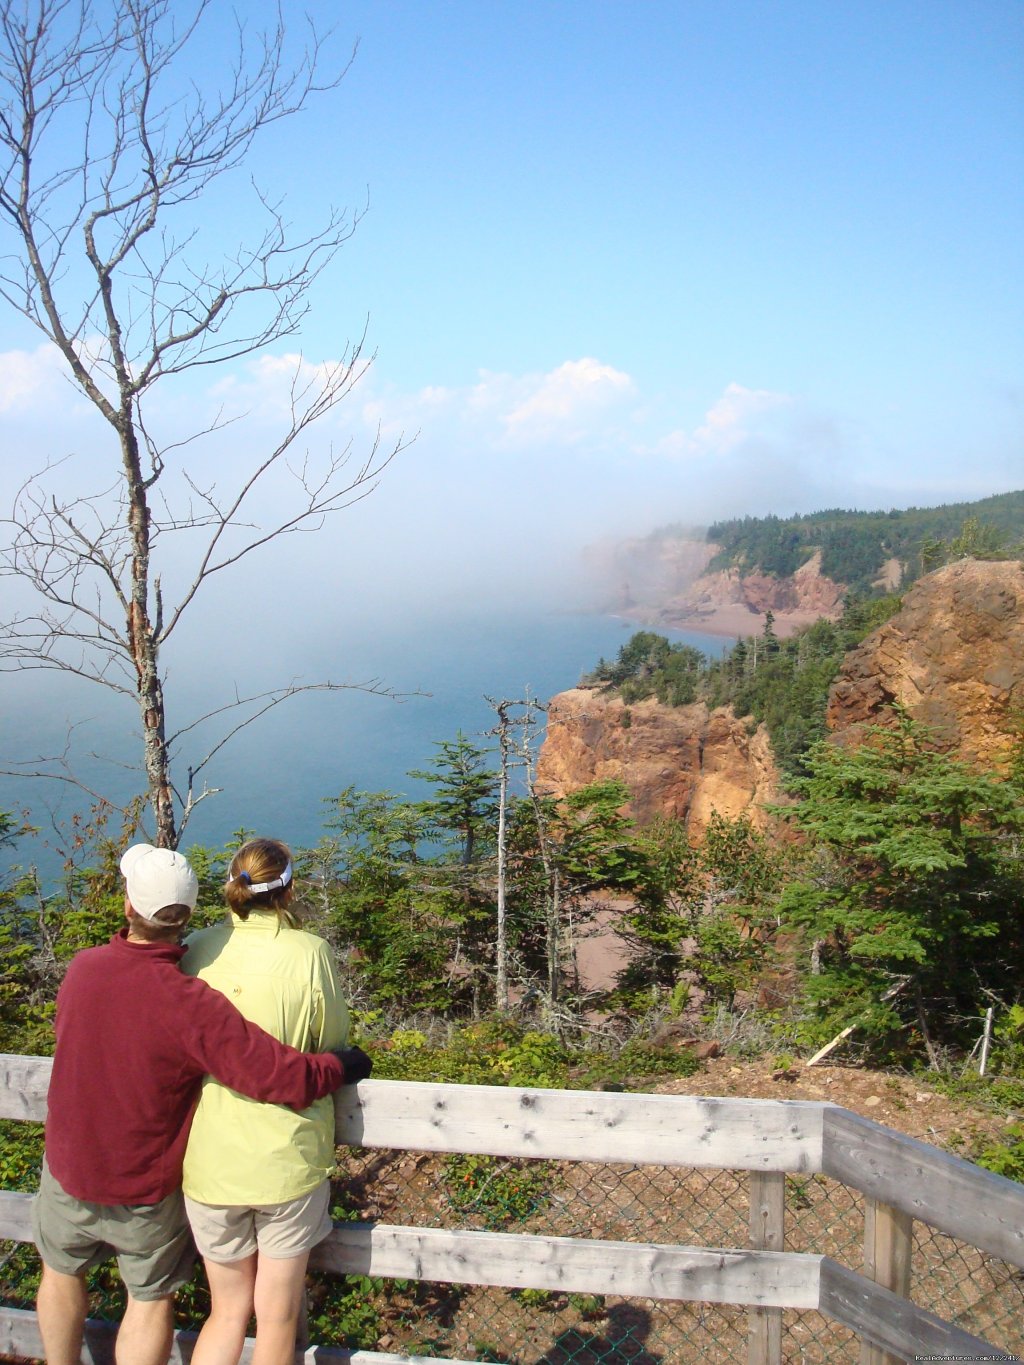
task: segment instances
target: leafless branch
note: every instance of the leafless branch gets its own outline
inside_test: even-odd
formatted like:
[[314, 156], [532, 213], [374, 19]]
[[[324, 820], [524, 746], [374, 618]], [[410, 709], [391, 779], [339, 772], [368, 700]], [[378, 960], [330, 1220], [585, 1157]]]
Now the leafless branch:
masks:
[[[239, 171], [262, 132], [341, 83], [356, 53], [332, 71], [325, 59], [324, 36], [308, 23], [293, 57], [280, 13], [263, 34], [236, 20], [234, 58], [218, 62], [219, 89], [187, 68], [190, 51], [216, 6], [197, 0], [189, 10], [169, 0], [0, 0], [0, 297], [58, 348], [70, 379], [104, 419], [114, 441], [116, 481], [95, 495], [47, 496], [46, 475], [26, 481], [6, 519], [7, 543], [0, 546], [0, 575], [12, 576], [44, 603], [0, 623], [0, 669], [56, 668], [135, 697], [142, 723], [144, 769], [159, 843], [176, 843], [174, 798], [187, 816], [210, 791], [195, 792], [192, 779], [239, 729], [298, 691], [336, 689], [334, 684], [291, 685], [243, 702], [253, 714], [229, 730], [193, 771], [184, 796], [171, 785], [159, 651], [208, 579], [284, 534], [320, 528], [325, 518], [367, 496], [404, 443], [385, 449], [378, 434], [365, 458], [357, 459], [350, 442], [320, 458], [300, 448], [311, 428], [350, 393], [374, 358], [364, 355], [365, 334], [340, 360], [318, 368], [297, 363], [281, 437], [228, 494], [186, 473], [184, 505], [164, 490], [168, 465], [187, 445], [226, 426], [222, 413], [185, 437], [161, 438], [147, 399], [161, 381], [195, 369], [237, 360], [296, 333], [309, 309], [312, 289], [366, 211], [329, 208], [319, 226], [294, 230], [282, 202], [252, 181], [254, 235], [216, 261], [190, 208], [222, 177]], [[160, 567], [153, 554], [164, 537], [176, 531], [206, 534], [180, 595], [165, 611]], [[277, 467], [290, 472], [296, 497], [268, 526], [248, 516], [246, 504], [257, 484]]]

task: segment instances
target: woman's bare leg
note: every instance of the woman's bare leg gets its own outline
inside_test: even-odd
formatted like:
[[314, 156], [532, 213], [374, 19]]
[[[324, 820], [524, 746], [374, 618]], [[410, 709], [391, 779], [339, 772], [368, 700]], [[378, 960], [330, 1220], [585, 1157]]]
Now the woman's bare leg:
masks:
[[254, 1310], [254, 1292], [257, 1275], [257, 1252], [241, 1260], [229, 1263], [220, 1263], [204, 1260], [211, 1296], [211, 1313], [200, 1332], [192, 1356], [192, 1365], [237, 1365], [242, 1349], [248, 1324]]
[[296, 1330], [305, 1291], [305, 1274], [309, 1251], [295, 1257], [276, 1259], [259, 1255], [255, 1286], [255, 1309], [257, 1328], [253, 1365], [293, 1365], [296, 1347]]

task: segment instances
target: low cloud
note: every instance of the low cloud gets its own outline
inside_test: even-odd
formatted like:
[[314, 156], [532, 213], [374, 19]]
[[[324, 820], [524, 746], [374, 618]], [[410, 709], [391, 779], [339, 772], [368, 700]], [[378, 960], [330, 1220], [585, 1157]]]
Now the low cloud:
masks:
[[593, 358], [586, 357], [576, 361], [569, 361], [539, 378], [530, 394], [511, 411], [502, 416], [505, 437], [516, 442], [527, 440], [562, 441], [577, 444], [590, 433], [591, 423], [611, 407], [633, 396], [636, 387], [630, 376]]
[[0, 353], [0, 413], [19, 414], [48, 409], [59, 398], [67, 399], [69, 391], [66, 375], [66, 363], [55, 346], [45, 343], [32, 350], [11, 350]]
[[672, 458], [695, 458], [728, 456], [763, 435], [764, 418], [769, 414], [791, 406], [794, 401], [790, 395], [761, 389], [754, 390], [732, 381], [706, 413], [702, 422], [691, 431], [677, 428], [657, 442], [651, 453]]

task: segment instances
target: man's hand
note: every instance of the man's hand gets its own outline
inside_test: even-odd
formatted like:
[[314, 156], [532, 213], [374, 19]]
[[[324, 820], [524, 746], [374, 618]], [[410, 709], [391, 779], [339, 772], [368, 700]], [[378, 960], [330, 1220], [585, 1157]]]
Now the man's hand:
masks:
[[344, 1069], [344, 1078], [343, 1085], [354, 1084], [369, 1077], [373, 1068], [373, 1061], [360, 1047], [349, 1047], [341, 1049], [332, 1049], [333, 1053], [340, 1061]]

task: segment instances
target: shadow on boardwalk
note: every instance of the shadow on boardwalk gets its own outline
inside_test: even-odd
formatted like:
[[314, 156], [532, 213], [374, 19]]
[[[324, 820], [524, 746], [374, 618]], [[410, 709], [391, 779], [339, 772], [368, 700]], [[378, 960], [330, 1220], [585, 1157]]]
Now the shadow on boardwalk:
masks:
[[597, 1333], [572, 1328], [561, 1334], [549, 1351], [537, 1360], [533, 1365], [656, 1365], [663, 1360], [663, 1356], [650, 1353], [644, 1346], [651, 1329], [650, 1314], [642, 1309], [623, 1304], [610, 1308], [603, 1332]]

